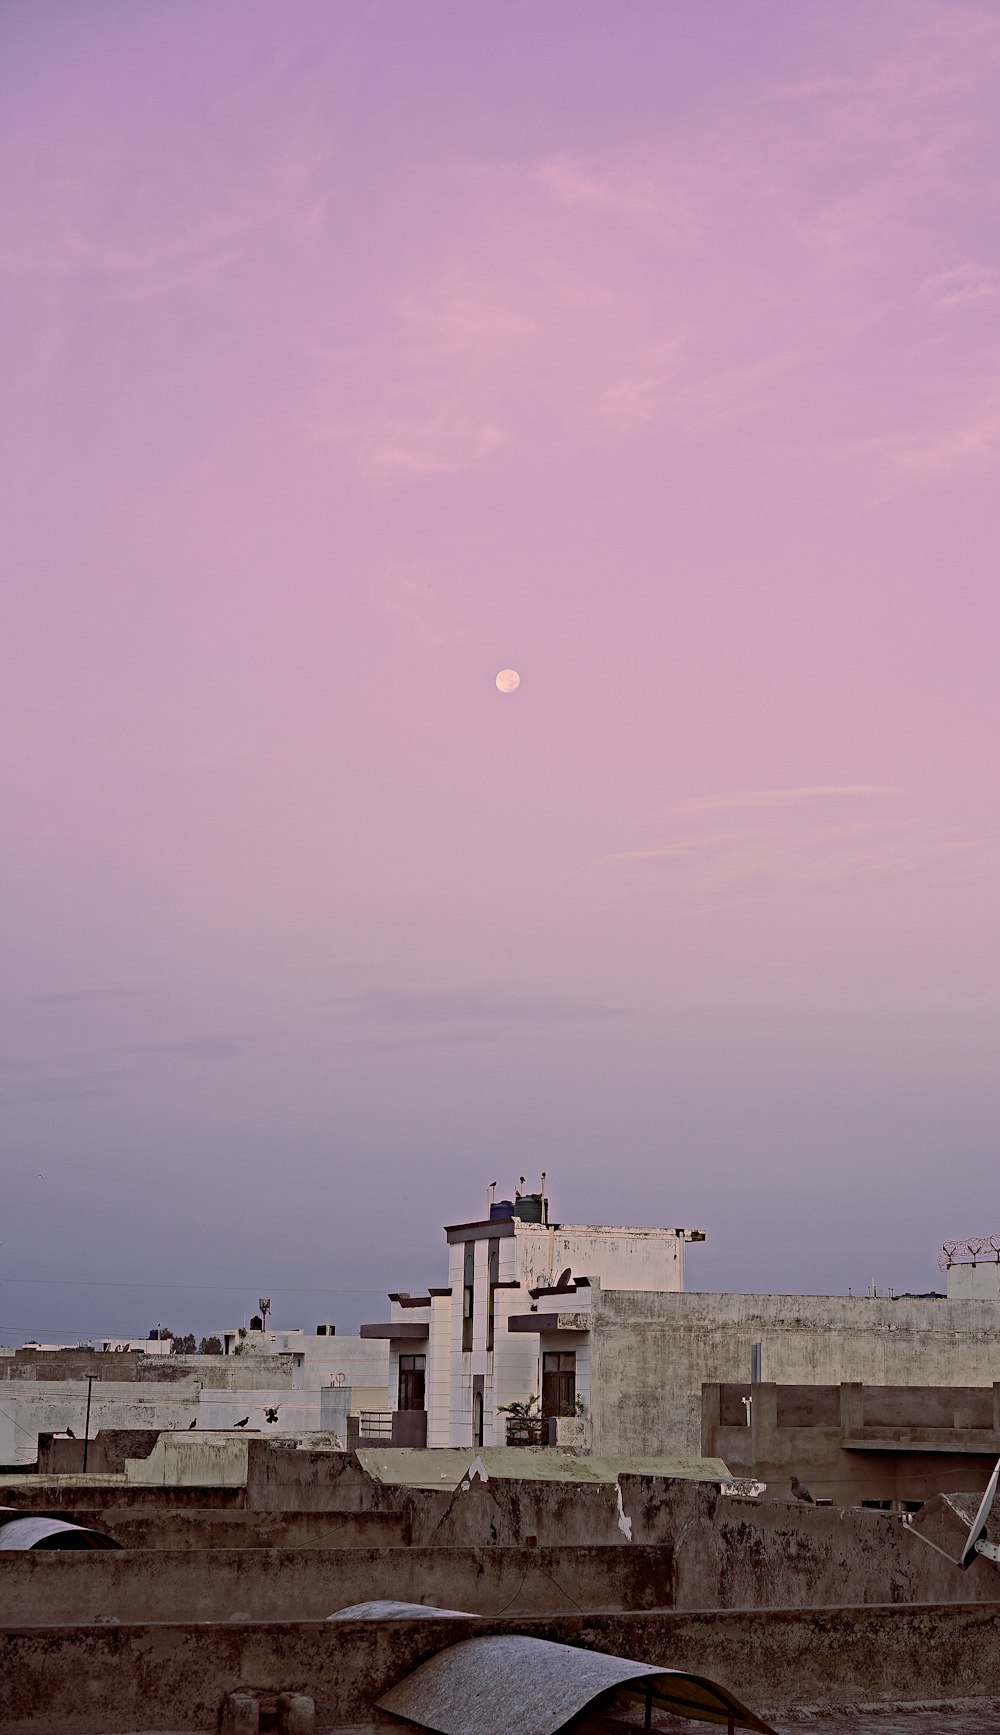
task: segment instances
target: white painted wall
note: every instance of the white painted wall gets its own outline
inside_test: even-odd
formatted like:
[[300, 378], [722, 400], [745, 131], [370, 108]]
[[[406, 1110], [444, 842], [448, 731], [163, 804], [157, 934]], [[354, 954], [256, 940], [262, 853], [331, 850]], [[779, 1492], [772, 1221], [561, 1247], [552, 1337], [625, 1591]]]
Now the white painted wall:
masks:
[[947, 1270], [947, 1296], [949, 1300], [1000, 1300], [1000, 1262], [995, 1260], [953, 1264]]

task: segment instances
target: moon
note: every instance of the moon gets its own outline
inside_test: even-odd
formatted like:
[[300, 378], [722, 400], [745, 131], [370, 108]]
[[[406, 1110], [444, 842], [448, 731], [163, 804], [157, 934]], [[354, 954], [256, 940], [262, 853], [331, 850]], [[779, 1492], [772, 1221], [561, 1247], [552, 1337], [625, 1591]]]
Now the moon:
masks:
[[520, 684], [520, 676], [517, 671], [508, 668], [500, 671], [496, 677], [496, 687], [500, 693], [509, 694], [517, 690]]

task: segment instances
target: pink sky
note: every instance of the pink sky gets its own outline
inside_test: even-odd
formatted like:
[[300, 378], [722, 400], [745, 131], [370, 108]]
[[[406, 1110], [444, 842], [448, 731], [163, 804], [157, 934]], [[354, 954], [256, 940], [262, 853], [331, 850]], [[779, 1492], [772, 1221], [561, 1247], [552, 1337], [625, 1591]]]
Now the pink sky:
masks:
[[[0, 290], [6, 353], [2, 523], [4, 1193], [0, 1338], [221, 1324], [271, 1291], [277, 1324], [376, 1317], [384, 1289], [441, 1280], [440, 1224], [481, 1213], [488, 1182], [548, 1171], [555, 1215], [578, 1221], [698, 1224], [710, 1238], [688, 1261], [692, 1287], [782, 1290], [933, 1286], [942, 1238], [998, 1230], [998, 608], [1000, 12], [969, 0], [704, 0], [610, 3], [92, 3], [7, 7], [0, 22]], [[501, 698], [493, 676], [518, 668], [521, 690]]]

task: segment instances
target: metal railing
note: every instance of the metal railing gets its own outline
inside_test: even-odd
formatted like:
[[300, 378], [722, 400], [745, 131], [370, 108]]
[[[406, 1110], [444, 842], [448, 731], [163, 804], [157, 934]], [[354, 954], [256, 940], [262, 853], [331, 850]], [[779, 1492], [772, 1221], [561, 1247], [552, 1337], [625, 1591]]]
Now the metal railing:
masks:
[[547, 1446], [549, 1442], [549, 1426], [547, 1418], [535, 1417], [512, 1417], [507, 1419], [506, 1430], [506, 1446]]
[[392, 1412], [376, 1412], [362, 1410], [359, 1414], [359, 1435], [362, 1440], [375, 1440], [381, 1443], [390, 1443], [392, 1435]]

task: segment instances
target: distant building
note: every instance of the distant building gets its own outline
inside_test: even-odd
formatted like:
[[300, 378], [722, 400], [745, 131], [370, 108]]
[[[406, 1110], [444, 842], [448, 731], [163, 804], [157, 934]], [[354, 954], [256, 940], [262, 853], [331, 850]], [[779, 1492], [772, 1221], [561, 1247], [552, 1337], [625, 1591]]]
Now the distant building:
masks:
[[551, 1441], [601, 1455], [697, 1455], [702, 1449], [702, 1386], [738, 1383], [748, 1396], [752, 1381], [794, 1386], [990, 1387], [1000, 1373], [997, 1340], [1000, 1263], [978, 1260], [977, 1292], [966, 1299], [953, 1290], [970, 1279], [949, 1275], [949, 1295], [860, 1297], [688, 1293], [684, 1291], [683, 1247], [704, 1237], [695, 1230], [592, 1227], [552, 1223], [540, 1194], [493, 1206], [489, 1218], [448, 1226], [448, 1284], [418, 1296], [391, 1293], [389, 1319], [362, 1326], [362, 1337], [388, 1343], [390, 1414], [369, 1418], [373, 1435], [400, 1445], [502, 1445], [508, 1437], [509, 1405], [534, 1399], [529, 1418], [518, 1428], [518, 1443]]
[[762, 1480], [772, 1495], [787, 1496], [792, 1475], [806, 1483], [813, 1497], [838, 1504], [913, 1508], [937, 1492], [983, 1490], [1000, 1452], [1000, 1385], [965, 1387], [944, 1386], [858, 1384], [706, 1384], [702, 1389], [702, 1451], [723, 1459], [734, 1476]]
[[[449, 1283], [416, 1297], [399, 1291], [390, 1295], [390, 1320], [361, 1326], [361, 1338], [387, 1342], [390, 1354], [388, 1377], [394, 1415], [384, 1434], [400, 1445], [456, 1446], [505, 1444], [505, 1406], [537, 1397], [537, 1428], [547, 1429], [550, 1418], [572, 1419], [588, 1412], [591, 1398], [589, 1317], [593, 1284], [604, 1284], [625, 1292], [679, 1293], [683, 1288], [684, 1245], [705, 1239], [702, 1231], [674, 1228], [590, 1226], [549, 1222], [548, 1201], [539, 1192], [492, 1205], [489, 1218], [448, 1226]], [[542, 1343], [537, 1335], [554, 1297], [577, 1321], [573, 1335]], [[526, 1331], [516, 1323], [527, 1307], [531, 1323]]]
[[102, 1348], [27, 1345], [17, 1350], [0, 1350], [0, 1466], [33, 1463], [40, 1433], [63, 1436], [70, 1427], [83, 1447], [90, 1381], [90, 1437], [102, 1429], [214, 1430], [230, 1428], [247, 1417], [249, 1426], [274, 1436], [323, 1432], [347, 1444], [349, 1418], [362, 1410], [383, 1413], [388, 1404], [389, 1345], [338, 1335], [329, 1328], [315, 1335], [298, 1331], [229, 1333], [233, 1346], [229, 1355], [174, 1355], [170, 1339], [102, 1340]]

